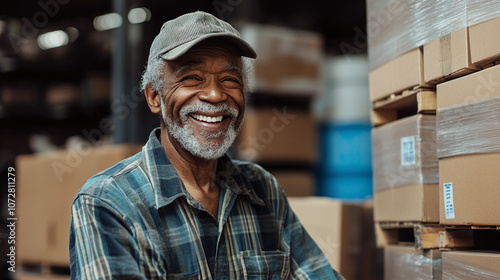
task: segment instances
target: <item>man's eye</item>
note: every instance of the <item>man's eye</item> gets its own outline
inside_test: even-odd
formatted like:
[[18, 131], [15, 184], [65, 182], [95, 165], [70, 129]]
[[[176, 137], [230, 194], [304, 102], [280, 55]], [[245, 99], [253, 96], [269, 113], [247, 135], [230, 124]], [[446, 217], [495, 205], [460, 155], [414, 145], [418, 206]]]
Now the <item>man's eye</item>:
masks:
[[201, 81], [201, 79], [199, 77], [195, 76], [187, 76], [183, 78], [182, 77], [181, 81], [192, 80]]
[[227, 77], [227, 78], [222, 79], [222, 82], [233, 82], [238, 84], [241, 85], [240, 81], [234, 78]]

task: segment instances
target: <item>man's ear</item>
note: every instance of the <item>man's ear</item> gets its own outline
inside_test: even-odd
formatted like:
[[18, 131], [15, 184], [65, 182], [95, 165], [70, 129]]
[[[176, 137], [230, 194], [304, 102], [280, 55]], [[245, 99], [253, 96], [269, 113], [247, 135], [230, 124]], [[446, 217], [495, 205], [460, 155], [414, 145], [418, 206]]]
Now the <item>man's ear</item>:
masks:
[[145, 88], [144, 93], [149, 107], [152, 113], [157, 114], [161, 112], [161, 102], [160, 97], [161, 99], [161, 94], [159, 93], [148, 84]]

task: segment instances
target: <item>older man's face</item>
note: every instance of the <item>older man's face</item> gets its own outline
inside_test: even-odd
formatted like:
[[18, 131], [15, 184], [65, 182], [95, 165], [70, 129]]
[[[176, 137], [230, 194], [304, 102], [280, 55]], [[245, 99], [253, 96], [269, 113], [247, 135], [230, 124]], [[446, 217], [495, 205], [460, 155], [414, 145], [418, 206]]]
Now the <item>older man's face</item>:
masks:
[[163, 92], [162, 113], [162, 118], [167, 126], [168, 132], [185, 150], [198, 157], [208, 159], [220, 158], [232, 144], [241, 125], [244, 113], [245, 99], [243, 92], [242, 66], [241, 59], [233, 50], [223, 45], [212, 42], [199, 44], [177, 60], [168, 62], [168, 68], [165, 72], [165, 84]]

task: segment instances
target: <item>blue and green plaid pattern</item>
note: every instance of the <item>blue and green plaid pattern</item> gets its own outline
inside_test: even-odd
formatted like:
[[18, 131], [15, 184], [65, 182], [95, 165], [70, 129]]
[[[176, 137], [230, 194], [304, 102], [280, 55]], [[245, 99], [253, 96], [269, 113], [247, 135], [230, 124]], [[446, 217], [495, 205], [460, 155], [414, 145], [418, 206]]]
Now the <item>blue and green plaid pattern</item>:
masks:
[[220, 199], [218, 220], [208, 213], [186, 190], [180, 178], [166, 156], [158, 139], [160, 131], [155, 129], [141, 152], [90, 178], [78, 193], [73, 203], [70, 242], [71, 279], [336, 279], [335, 273], [326, 258], [303, 227], [291, 209], [285, 196], [274, 177], [258, 165], [246, 162], [234, 161], [225, 156], [219, 160], [215, 179], [220, 188]]

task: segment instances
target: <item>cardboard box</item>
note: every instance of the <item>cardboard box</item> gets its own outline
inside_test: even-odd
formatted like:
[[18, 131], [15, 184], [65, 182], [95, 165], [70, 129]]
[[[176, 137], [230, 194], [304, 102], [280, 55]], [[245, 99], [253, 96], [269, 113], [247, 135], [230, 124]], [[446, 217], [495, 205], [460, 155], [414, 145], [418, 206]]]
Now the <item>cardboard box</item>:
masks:
[[436, 84], [446, 80], [465, 75], [480, 69], [471, 63], [469, 41], [469, 33], [468, 28], [464, 28], [437, 39], [423, 46], [424, 62], [424, 78], [426, 83], [432, 84]]
[[[439, 160], [440, 170], [440, 179], [439, 198], [440, 223], [446, 225], [500, 225], [500, 220], [498, 213], [500, 206], [497, 199], [500, 197], [500, 175], [497, 171], [500, 167], [500, 154], [473, 154], [471, 155], [459, 156], [441, 159]], [[447, 218], [445, 209], [444, 194], [443, 187], [450, 187], [449, 183], [451, 183], [453, 212], [454, 218]]]
[[320, 34], [311, 32], [280, 27], [254, 24], [241, 24], [238, 28], [244, 39], [254, 48], [258, 55], [255, 61], [255, 92], [305, 96], [313, 96], [319, 91], [321, 66], [323, 55], [323, 40]]
[[438, 250], [416, 250], [414, 246], [389, 245], [384, 248], [384, 279], [387, 280], [415, 279], [441, 279], [441, 252]]
[[391, 0], [367, 0], [366, 4], [367, 16], [367, 35], [369, 50], [370, 65], [372, 69], [407, 51], [458, 30], [499, 16], [500, 4], [497, 0], [463, 1], [446, 1], [430, 2], [426, 0], [406, 1], [402, 2]]
[[411, 221], [434, 222], [439, 222], [439, 188], [438, 184], [417, 184], [402, 187], [385, 189], [374, 193], [374, 220], [378, 222], [385, 221]]
[[296, 196], [311, 196], [315, 194], [314, 179], [313, 174], [309, 171], [285, 170], [269, 170], [275, 177], [287, 196], [289, 197]]
[[377, 127], [372, 130], [372, 147], [374, 190], [374, 217], [376, 221], [408, 221], [439, 222], [438, 184], [439, 178], [438, 161], [436, 151], [436, 127], [435, 116], [429, 115], [415, 115]]
[[258, 109], [248, 108], [245, 114], [245, 120], [239, 136], [234, 145], [239, 158], [246, 160], [261, 162], [286, 163], [294, 162], [307, 163], [312, 163], [316, 161], [317, 157], [317, 125], [315, 119], [308, 111], [288, 109], [285, 105], [281, 108], [264, 108]]
[[444, 108], [460, 105], [464, 106], [465, 104], [500, 96], [500, 70], [500, 66], [494, 66], [463, 77], [458, 78], [454, 80], [443, 83], [437, 85], [437, 104], [438, 110]]
[[71, 215], [71, 205], [76, 193], [91, 176], [140, 151], [141, 147], [125, 145], [121, 146], [109, 146], [95, 147], [83, 150], [69, 150], [30, 155], [22, 155], [17, 158], [16, 163], [17, 179], [18, 219], [17, 238], [18, 242], [17, 251], [17, 260], [21, 263], [45, 263], [61, 266], [69, 266], [69, 230]]
[[[500, 225], [500, 218], [497, 214], [500, 210], [500, 205], [497, 200], [500, 195], [500, 153], [482, 153], [478, 154], [470, 154], [439, 158], [440, 182], [440, 209], [440, 223], [450, 225]], [[466, 107], [468, 103], [500, 96], [500, 84], [497, 77], [500, 77], [500, 66], [495, 66], [445, 83], [439, 84], [437, 88], [438, 106], [438, 112], [444, 108], [456, 106], [458, 115], [460, 112], [475, 113]], [[445, 186], [448, 194], [452, 193], [445, 205], [453, 207], [447, 218], [445, 208], [444, 191]], [[444, 142], [438, 145], [445, 145]]]
[[343, 275], [347, 279], [356, 279], [359, 271], [359, 266], [360, 258], [363, 252], [361, 247], [362, 222], [362, 209], [360, 205], [346, 203], [338, 200], [322, 197], [311, 197], [307, 198], [289, 198], [291, 207], [305, 228], [327, 257], [332, 267]]
[[500, 253], [498, 252], [463, 251], [444, 251], [442, 254], [442, 280], [451, 279], [500, 279]]
[[361, 260], [358, 266], [364, 268], [357, 272], [360, 280], [383, 280], [384, 258], [384, 253], [383, 249], [376, 246], [376, 237], [374, 219], [373, 220], [374, 212], [374, 205], [373, 200], [367, 200], [361, 204], [362, 212], [362, 221], [361, 223], [363, 228], [361, 238], [361, 249], [362, 247]]
[[474, 25], [469, 28], [471, 52], [471, 62], [476, 65], [483, 66], [492, 62], [500, 60], [500, 35], [498, 31], [500, 28], [500, 17], [498, 17], [485, 22]]
[[424, 64], [422, 51], [422, 47], [419, 47], [408, 52], [370, 71], [369, 76], [370, 100], [373, 102], [387, 97], [392, 94], [399, 93], [407, 89], [425, 85], [424, 80]]

